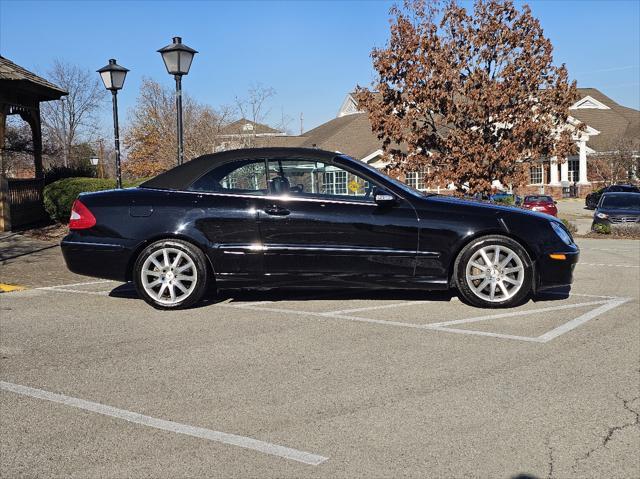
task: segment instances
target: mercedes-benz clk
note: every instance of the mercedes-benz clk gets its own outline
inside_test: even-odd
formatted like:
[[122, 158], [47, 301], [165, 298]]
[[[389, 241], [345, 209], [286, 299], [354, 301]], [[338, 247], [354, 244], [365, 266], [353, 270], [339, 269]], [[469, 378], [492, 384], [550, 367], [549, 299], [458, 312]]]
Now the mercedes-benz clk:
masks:
[[507, 307], [521, 304], [543, 289], [569, 286], [580, 251], [562, 222], [547, 215], [516, 208], [421, 193], [363, 163], [339, 153], [303, 148], [261, 148], [229, 151], [198, 157], [133, 188], [81, 194], [73, 205], [68, 234], [62, 241], [62, 251], [71, 272], [120, 281], [132, 281], [141, 297], [152, 306], [163, 309], [187, 308], [200, 301], [207, 290], [246, 288], [345, 288], [443, 290], [455, 288], [463, 301], [479, 307]]

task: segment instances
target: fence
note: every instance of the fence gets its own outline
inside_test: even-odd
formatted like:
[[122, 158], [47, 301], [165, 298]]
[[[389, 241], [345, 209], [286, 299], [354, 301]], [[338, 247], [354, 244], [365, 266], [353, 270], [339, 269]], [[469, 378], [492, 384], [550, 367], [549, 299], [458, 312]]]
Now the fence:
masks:
[[44, 179], [8, 179], [8, 193], [10, 209], [10, 214], [12, 229], [14, 229], [44, 220], [48, 217], [43, 204], [43, 197]]

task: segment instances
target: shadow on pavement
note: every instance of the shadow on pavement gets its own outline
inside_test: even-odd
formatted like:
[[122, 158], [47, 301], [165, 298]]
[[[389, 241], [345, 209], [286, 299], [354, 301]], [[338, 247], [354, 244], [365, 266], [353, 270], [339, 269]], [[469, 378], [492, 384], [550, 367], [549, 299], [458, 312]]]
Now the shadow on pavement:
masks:
[[8, 233], [0, 235], [0, 262], [5, 265], [12, 260], [32, 255], [36, 258], [40, 257], [39, 253], [59, 246], [58, 242], [48, 242], [27, 238], [17, 233]]
[[[253, 289], [211, 291], [205, 296], [204, 300], [192, 307], [198, 308], [222, 302], [233, 303], [240, 302], [245, 303], [270, 301], [271, 302], [298, 301], [329, 300], [379, 300], [448, 302], [457, 297], [455, 289], [444, 291], [398, 290], [377, 290], [355, 289], [329, 290], [321, 289], [291, 289], [283, 288], [264, 290]], [[570, 286], [541, 292], [531, 299], [534, 303], [566, 300], [570, 295]], [[141, 299], [138, 295], [133, 284], [129, 282], [115, 288], [109, 293], [109, 297], [128, 299]]]
[[555, 288], [539, 292], [533, 299], [534, 302], [538, 302], [555, 301], [564, 300], [568, 299], [570, 295], [571, 287], [567, 286], [565, 287]]

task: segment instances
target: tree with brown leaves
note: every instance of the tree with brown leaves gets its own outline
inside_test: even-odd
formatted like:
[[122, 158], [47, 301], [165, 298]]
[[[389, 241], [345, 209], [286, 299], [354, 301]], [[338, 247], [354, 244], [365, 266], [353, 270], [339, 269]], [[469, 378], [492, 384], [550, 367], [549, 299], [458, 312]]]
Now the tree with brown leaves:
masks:
[[357, 95], [360, 106], [368, 112], [373, 129], [382, 141], [391, 173], [414, 171], [428, 171], [425, 181], [432, 185], [455, 185], [458, 191], [488, 192], [494, 179], [505, 185], [525, 184], [530, 162], [543, 157], [565, 158], [575, 147], [572, 136], [575, 130], [568, 126], [569, 107], [577, 97], [575, 82], [569, 83], [566, 67], [553, 65], [551, 42], [544, 35], [539, 22], [525, 4], [520, 11], [511, 0], [476, 0], [471, 13], [452, 0], [444, 5], [436, 1], [407, 0], [402, 6], [392, 7], [390, 38], [386, 47], [372, 50], [373, 65], [378, 75], [373, 92], [359, 87]]
[[[149, 78], [143, 79], [136, 105], [130, 112], [130, 124], [125, 133], [125, 145], [127, 149], [127, 158], [123, 166], [126, 174], [133, 177], [142, 177], [153, 176], [177, 165], [176, 150], [177, 139], [176, 132], [176, 110], [174, 92]], [[185, 159], [189, 159], [208, 153], [213, 153], [218, 145], [220, 131], [228, 123], [233, 111], [228, 107], [222, 107], [217, 111], [207, 105], [201, 104], [184, 94], [183, 105], [185, 148]]]

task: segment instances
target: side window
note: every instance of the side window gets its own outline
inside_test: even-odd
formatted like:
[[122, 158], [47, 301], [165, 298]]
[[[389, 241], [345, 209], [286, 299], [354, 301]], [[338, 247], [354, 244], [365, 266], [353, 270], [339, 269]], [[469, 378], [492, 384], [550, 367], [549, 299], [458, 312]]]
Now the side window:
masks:
[[372, 201], [372, 184], [364, 178], [357, 174], [333, 165], [311, 160], [293, 160], [287, 159], [279, 160], [269, 160], [269, 189], [272, 194], [287, 194], [292, 196], [325, 198], [330, 199], [352, 199], [362, 201]]
[[194, 182], [189, 190], [195, 191], [229, 193], [243, 194], [266, 195], [268, 192], [265, 170], [265, 164], [264, 160], [244, 160], [223, 165], [210, 171], [206, 174]]

